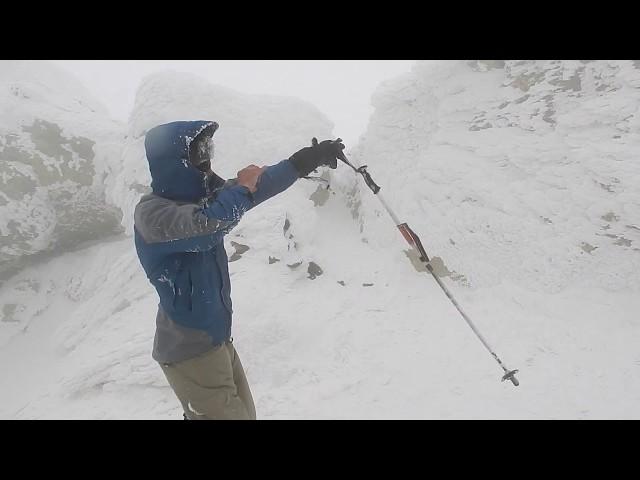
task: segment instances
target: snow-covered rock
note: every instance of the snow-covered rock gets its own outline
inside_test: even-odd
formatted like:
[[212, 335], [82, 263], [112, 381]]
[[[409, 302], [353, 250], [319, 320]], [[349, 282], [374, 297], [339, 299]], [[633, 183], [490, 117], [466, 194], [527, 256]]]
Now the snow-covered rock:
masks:
[[1, 61], [0, 66], [0, 102], [3, 106], [0, 122], [0, 281], [23, 266], [30, 257], [39, 254], [65, 251], [85, 241], [101, 239], [118, 231], [121, 215], [118, 209], [105, 203], [103, 182], [115, 160], [121, 155], [123, 126], [109, 119], [103, 106], [96, 102], [79, 82], [53, 65], [45, 62], [15, 61]]
[[[418, 63], [410, 73], [381, 85], [373, 97], [375, 112], [354, 158], [369, 165], [374, 179], [378, 179], [387, 200], [421, 237], [428, 252], [444, 259], [446, 266], [473, 286], [495, 285], [505, 278], [528, 288], [555, 292], [571, 284], [613, 289], [640, 288], [640, 62], [636, 61], [553, 61], [450, 61]], [[396, 233], [388, 227], [376, 228], [382, 208], [361, 183], [365, 233], [385, 246]]]
[[181, 120], [212, 120], [217, 122], [220, 126], [214, 137], [216, 145], [213, 169], [223, 178], [234, 178], [239, 169], [250, 164], [267, 165], [276, 163], [303, 147], [309, 145], [313, 136], [324, 139], [330, 136], [334, 125], [316, 107], [297, 98], [244, 94], [225, 87], [214, 85], [196, 75], [169, 71], [151, 75], [145, 78], [138, 89], [133, 110], [130, 117], [126, 144], [123, 156], [122, 167], [115, 177], [107, 180], [109, 200], [120, 207], [124, 213], [123, 224], [127, 232], [131, 232], [133, 221], [132, 216], [135, 205], [142, 194], [146, 192], [151, 180], [144, 150], [144, 137], [147, 131], [156, 125]]
[[[132, 234], [134, 208], [141, 195], [149, 190], [150, 176], [144, 150], [144, 133], [150, 128], [161, 123], [183, 119], [210, 119], [218, 122], [220, 127], [216, 134], [216, 154], [213, 167], [220, 176], [231, 178], [241, 168], [251, 163], [262, 165], [274, 164], [311, 142], [311, 137], [330, 138], [332, 123], [313, 106], [297, 99], [242, 94], [222, 87], [218, 87], [190, 74], [160, 73], [146, 78], [139, 88], [121, 158], [109, 157], [99, 177], [108, 204], [114, 205], [122, 220], [123, 232], [128, 235]], [[225, 239], [231, 262], [241, 260], [244, 255], [260, 258], [266, 266], [280, 262], [296, 276], [313, 277], [322, 274], [310, 248], [317, 216], [314, 207], [319, 183], [302, 181], [286, 192], [248, 213], [238, 227]], [[81, 303], [96, 294], [78, 295], [75, 288], [65, 286], [65, 280], [55, 282], [56, 287], [44, 287], [36, 269], [16, 283], [12, 282], [0, 294], [0, 319], [4, 324], [0, 344], [24, 329], [60, 296]], [[100, 268], [106, 276], [117, 275], [109, 269], [121, 263], [132, 266], [137, 291], [144, 284], [147, 291], [153, 292], [135, 255], [133, 242], [130, 237], [128, 242], [120, 242], [121, 250], [109, 253], [109, 261]], [[85, 181], [92, 182], [85, 187], [77, 182], [71, 186], [76, 195], [69, 200], [72, 205], [86, 213], [88, 206], [80, 203], [79, 192], [95, 187], [94, 169], [91, 163], [80, 158], [76, 162], [88, 171]], [[95, 290], [105, 280], [91, 268], [86, 271], [76, 271], [70, 278], [74, 285], [92, 285]], [[96, 226], [83, 216], [78, 219], [92, 232], [96, 232]], [[52, 229], [61, 225], [58, 212], [52, 211]], [[72, 119], [81, 124], [85, 111], [81, 109]], [[96, 306], [91, 302], [81, 310], [96, 311]], [[42, 225], [34, 220], [32, 225], [42, 231]], [[126, 281], [127, 288], [133, 288], [134, 280]], [[67, 344], [76, 344], [75, 340], [62, 340]], [[82, 313], [78, 322], [88, 321]], [[84, 263], [101, 262], [99, 258]]]

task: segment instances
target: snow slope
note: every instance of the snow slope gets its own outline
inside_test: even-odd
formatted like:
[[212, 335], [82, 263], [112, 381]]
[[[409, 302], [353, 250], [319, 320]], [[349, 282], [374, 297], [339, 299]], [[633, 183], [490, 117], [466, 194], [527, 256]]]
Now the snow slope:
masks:
[[[640, 418], [640, 335], [636, 237], [638, 189], [637, 95], [640, 72], [632, 62], [493, 62], [446, 62], [434, 65], [420, 64], [409, 74], [381, 86], [373, 99], [376, 111], [360, 144], [350, 152], [354, 160], [366, 164], [396, 212], [419, 233], [429, 253], [442, 260], [439, 269], [458, 300], [510, 368], [520, 368], [520, 388], [499, 381], [501, 371], [431, 278], [408, 261], [403, 240], [371, 194], [348, 168], [322, 172], [332, 186], [303, 181], [247, 215], [227, 239], [234, 298], [234, 338], [252, 388], [260, 419], [329, 418]], [[137, 263], [130, 236], [124, 235], [25, 269], [0, 289], [0, 303], [21, 311], [17, 321], [1, 324], [0, 363], [0, 418], [181, 418], [179, 405], [150, 356], [157, 299]], [[140, 133], [156, 121], [196, 117], [221, 119], [217, 165], [226, 177], [249, 161], [259, 164], [276, 161], [308, 142], [309, 136], [328, 137], [331, 126], [321, 114], [301, 102], [246, 96], [214, 87], [194, 78], [173, 74], [149, 78], [140, 88], [121, 168], [128, 173], [107, 178], [107, 195], [122, 209], [125, 228], [145, 177]], [[218, 92], [218, 101], [201, 107], [210, 92]], [[273, 138], [268, 156], [261, 138]], [[295, 139], [289, 132], [291, 118], [297, 123]]]
[[[268, 263], [272, 248], [254, 246], [231, 264], [234, 304], [234, 336], [262, 419], [439, 418], [638, 418], [640, 356], [634, 347], [640, 339], [636, 313], [640, 307], [640, 296], [583, 289], [545, 296], [510, 284], [474, 289], [453, 288], [457, 297], [509, 366], [520, 368], [521, 387], [499, 382], [500, 371], [430, 278], [414, 271], [399, 247], [397, 251], [379, 252], [358, 240], [358, 231], [341, 199], [333, 195], [323, 207], [327, 214], [316, 238], [316, 260], [325, 272], [312, 281], [303, 267], [293, 271], [283, 262]], [[1, 299], [30, 298], [35, 311], [28, 325], [0, 350], [0, 388], [4, 393], [0, 411], [1, 418], [180, 419], [180, 407], [150, 356], [157, 300], [132, 255], [122, 255], [132, 245], [128, 237], [79, 252], [65, 254], [43, 266], [29, 268], [14, 278], [11, 290], [3, 289]], [[39, 292], [28, 291], [30, 280], [40, 281]], [[251, 243], [234, 234], [230, 240]]]

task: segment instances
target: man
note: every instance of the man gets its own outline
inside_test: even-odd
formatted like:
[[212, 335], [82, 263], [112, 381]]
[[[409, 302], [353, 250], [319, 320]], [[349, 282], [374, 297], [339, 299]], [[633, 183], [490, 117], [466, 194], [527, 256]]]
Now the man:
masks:
[[303, 148], [287, 159], [268, 167], [249, 166], [239, 171], [236, 179], [225, 181], [212, 171], [211, 164], [214, 149], [213, 136], [219, 124], [209, 121], [181, 121], [158, 126], [148, 132], [145, 139], [145, 148], [152, 179], [151, 185], [153, 193], [142, 197], [135, 209], [135, 245], [141, 263], [160, 300], [157, 313], [153, 357], [160, 365], [169, 383], [182, 405], [185, 419], [256, 419], [255, 407], [243, 368], [231, 339], [232, 309], [227, 256], [223, 241], [224, 235], [237, 225], [245, 212], [288, 188], [300, 177], [304, 177], [321, 165], [337, 167], [337, 159], [344, 147], [340, 140], [319, 142], [314, 138], [311, 147]]

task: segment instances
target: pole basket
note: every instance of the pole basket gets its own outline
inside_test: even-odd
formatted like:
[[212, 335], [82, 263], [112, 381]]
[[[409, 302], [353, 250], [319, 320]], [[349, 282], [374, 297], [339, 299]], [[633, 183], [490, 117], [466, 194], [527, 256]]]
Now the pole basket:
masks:
[[513, 383], [514, 386], [518, 386], [519, 382], [515, 376], [515, 374], [519, 371], [516, 369], [514, 370], [509, 371], [502, 377], [502, 381], [509, 380]]

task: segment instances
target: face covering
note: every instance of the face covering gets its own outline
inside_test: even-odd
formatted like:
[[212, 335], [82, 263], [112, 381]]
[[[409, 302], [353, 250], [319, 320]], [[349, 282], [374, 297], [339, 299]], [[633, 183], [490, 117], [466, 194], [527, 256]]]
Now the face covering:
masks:
[[206, 174], [211, 168], [211, 162], [213, 158], [215, 149], [213, 139], [211, 136], [201, 135], [193, 141], [190, 147], [189, 159], [192, 165]]

